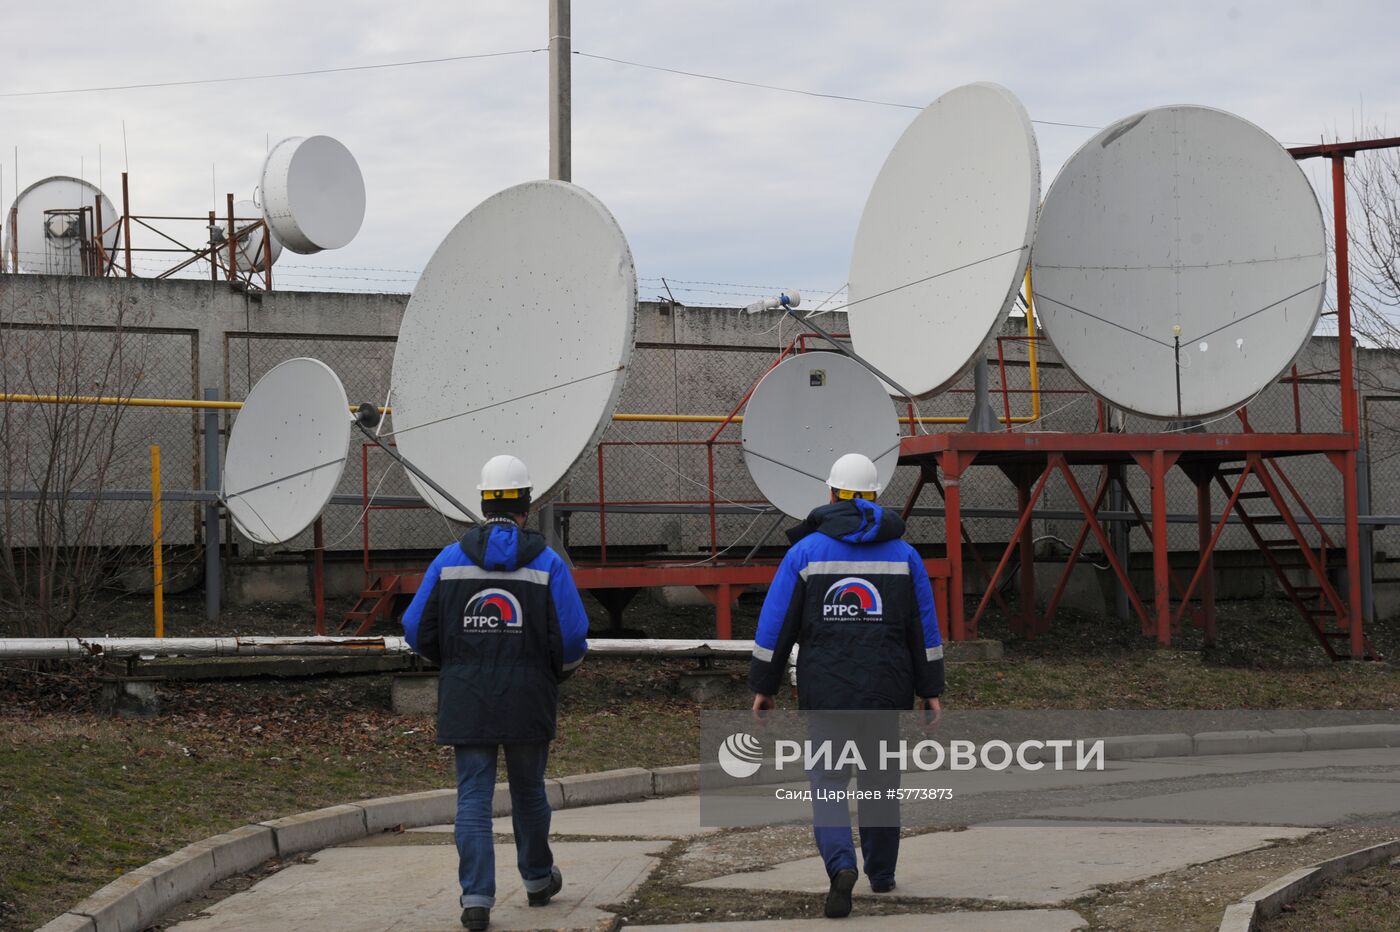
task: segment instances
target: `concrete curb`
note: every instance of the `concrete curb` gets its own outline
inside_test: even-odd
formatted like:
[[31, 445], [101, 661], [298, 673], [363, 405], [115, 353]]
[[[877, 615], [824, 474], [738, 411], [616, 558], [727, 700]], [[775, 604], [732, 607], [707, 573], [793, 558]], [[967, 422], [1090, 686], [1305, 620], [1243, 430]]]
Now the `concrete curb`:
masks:
[[[456, 789], [442, 789], [344, 804], [246, 826], [207, 838], [125, 874], [41, 928], [38, 932], [136, 932], [158, 919], [162, 913], [200, 893], [219, 880], [245, 872], [270, 859], [344, 843], [398, 827], [413, 828], [452, 822], [456, 811]], [[1291, 729], [1120, 736], [1104, 738], [1106, 760], [1400, 747], [1400, 723]], [[631, 768], [545, 780], [550, 806], [557, 810], [661, 796], [688, 795], [698, 791], [702, 765], [696, 764], [653, 769]], [[1226, 918], [1253, 915], [1268, 888], [1227, 909]], [[509, 785], [497, 784], [493, 798], [493, 816], [510, 814]], [[1298, 873], [1317, 874], [1325, 865]], [[1249, 927], [1221, 925], [1221, 930]], [[1358, 851], [1339, 860], [1365, 854]], [[1338, 874], [1326, 874], [1316, 884]]]
[[1251, 932], [1258, 921], [1278, 915], [1285, 905], [1342, 876], [1362, 870], [1400, 854], [1400, 839], [1391, 841], [1348, 853], [1287, 874], [1248, 895], [1225, 910], [1218, 932]]

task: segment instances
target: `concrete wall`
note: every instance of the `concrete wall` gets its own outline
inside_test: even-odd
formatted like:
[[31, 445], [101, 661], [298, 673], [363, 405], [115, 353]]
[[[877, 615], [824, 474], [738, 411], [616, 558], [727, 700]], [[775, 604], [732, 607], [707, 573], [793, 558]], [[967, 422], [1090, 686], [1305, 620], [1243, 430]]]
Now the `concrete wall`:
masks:
[[[123, 352], [119, 391], [138, 396], [198, 397], [204, 387], [218, 388], [225, 398], [241, 399], [264, 372], [289, 357], [315, 355], [337, 370], [352, 401], [385, 399], [398, 324], [408, 300], [402, 295], [289, 292], [243, 293], [225, 283], [0, 275], [0, 372], [6, 392], [94, 391], [88, 370]], [[731, 309], [691, 308], [646, 302], [638, 307], [637, 342], [618, 411], [665, 414], [723, 414], [735, 407], [797, 328], [776, 313], [744, 314]], [[635, 446], [638, 441], [702, 440], [715, 429], [712, 424], [614, 422], [603, 438], [604, 480], [608, 499], [705, 500], [707, 466], [704, 446]], [[201, 418], [183, 411], [125, 410], [114, 443], [120, 448], [104, 487], [148, 489], [148, 444], [160, 442], [167, 488], [200, 486]], [[606, 521], [609, 547], [693, 554], [709, 544], [708, 516], [613, 514]], [[1093, 430], [1099, 407], [1042, 341], [1039, 354], [1043, 417], [1035, 429]], [[455, 536], [455, 530], [431, 510], [372, 512], [370, 545], [379, 551], [434, 550]], [[1400, 405], [1370, 404], [1375, 512], [1400, 513], [1400, 478], [1392, 467], [1400, 447]], [[1286, 470], [1318, 513], [1341, 514], [1341, 484], [1335, 469], [1322, 457], [1290, 461]], [[412, 494], [406, 481], [381, 453], [370, 452], [366, 474], [356, 446], [339, 491], [358, 495], [366, 484], [382, 494]], [[1338, 430], [1335, 375], [1311, 378], [1298, 392], [1305, 431]], [[715, 449], [716, 488], [720, 498], [742, 503], [758, 498], [736, 445]], [[975, 470], [962, 484], [964, 508], [1010, 508], [1015, 492], [998, 470]], [[1292, 389], [1273, 385], [1250, 405], [1250, 421], [1258, 430], [1293, 430]], [[352, 555], [361, 545], [359, 506], [332, 506], [325, 515], [328, 550]], [[140, 541], [149, 525], [144, 503], [105, 505], [109, 542]], [[1395, 353], [1365, 349], [1358, 363], [1371, 396], [1400, 385]], [[598, 453], [588, 451], [555, 497], [578, 502], [598, 499]], [[1028, 389], [1027, 343], [1007, 340], [1002, 361], [989, 347], [994, 390], [1004, 362], [1008, 386]], [[719, 520], [720, 543], [747, 550], [772, 521], [738, 514]], [[918, 405], [924, 416], [962, 416], [971, 407], [971, 374], [950, 391]], [[260, 550], [230, 531], [228, 541], [240, 557], [277, 561], [310, 547], [310, 532], [282, 547]], [[1337, 341], [1320, 336], [1309, 343], [1298, 365], [1304, 373], [1336, 369]], [[201, 538], [194, 507], [168, 509], [167, 541], [192, 544]], [[70, 340], [85, 340], [81, 365], [56, 366], [44, 356], [57, 328]], [[33, 488], [32, 451], [6, 459], [0, 487]], [[576, 513], [568, 528], [571, 546], [587, 548], [600, 542], [599, 517]], [[1077, 521], [1036, 521], [1035, 532], [1049, 549], [1077, 534]], [[976, 541], [1003, 541], [1013, 528], [1010, 519], [978, 519], [968, 524]], [[940, 518], [917, 517], [911, 523], [911, 538], [936, 545], [945, 540]], [[1194, 489], [1181, 476], [1168, 497], [1170, 511], [1194, 512]], [[902, 503], [916, 478], [914, 469], [901, 467], [884, 500]], [[5, 406], [8, 449], [36, 423]], [[1074, 508], [1068, 489], [1055, 481], [1042, 502], [1047, 509]], [[1174, 548], [1194, 549], [1195, 528], [1177, 524], [1170, 532]], [[1222, 547], [1253, 548], [1242, 530], [1230, 529]], [[1377, 536], [1379, 549], [1400, 551], [1400, 530]], [[1145, 479], [1132, 478], [1133, 493], [1145, 510], [1149, 500]], [[1213, 431], [1239, 431], [1239, 419], [1230, 416], [1208, 426]], [[844, 330], [844, 315], [832, 312], [821, 319], [828, 330]], [[1029, 414], [1030, 397], [1012, 395], [1012, 414]], [[1156, 430], [1162, 425], [1129, 417], [1127, 429]], [[1080, 483], [1092, 490], [1099, 470], [1081, 469]], [[21, 520], [9, 534], [12, 544], [23, 544]], [[1018, 336], [1025, 324], [1013, 318], [1005, 332]], [[737, 442], [739, 430], [730, 427], [723, 437]], [[922, 504], [940, 504], [930, 492]]]

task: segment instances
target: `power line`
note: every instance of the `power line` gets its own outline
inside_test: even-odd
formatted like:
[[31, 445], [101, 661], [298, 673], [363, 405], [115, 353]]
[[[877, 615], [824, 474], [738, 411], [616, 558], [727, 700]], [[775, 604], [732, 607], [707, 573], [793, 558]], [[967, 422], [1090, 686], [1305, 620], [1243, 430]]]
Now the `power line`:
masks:
[[201, 85], [367, 71], [511, 56], [547, 51], [541, 48], [450, 56], [436, 58], [285, 72], [133, 84], [16, 92], [0, 92], [0, 98], [17, 98], [82, 93]]
[[[770, 90], [812, 97], [862, 103], [903, 109], [924, 110], [924, 106], [918, 105], [822, 92], [750, 81], [654, 65], [575, 50], [573, 54], [583, 57], [649, 70], [743, 86]], [[1065, 122], [1034, 119], [1030, 122], [1048, 125], [1096, 130], [1104, 127]]]

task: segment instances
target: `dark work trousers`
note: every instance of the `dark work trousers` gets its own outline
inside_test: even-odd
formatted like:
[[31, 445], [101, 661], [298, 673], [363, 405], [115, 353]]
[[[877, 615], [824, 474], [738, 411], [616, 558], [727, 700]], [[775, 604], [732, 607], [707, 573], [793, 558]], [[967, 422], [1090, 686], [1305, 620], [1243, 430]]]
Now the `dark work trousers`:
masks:
[[849, 801], [822, 797], [849, 790], [853, 773], [857, 790], [877, 792], [879, 799], [857, 801], [857, 816], [864, 872], [875, 886], [894, 882], [900, 839], [900, 801], [886, 795], [900, 786], [900, 771], [897, 761], [885, 769], [881, 759], [881, 742], [893, 748], [899, 739], [898, 711], [871, 712], [809, 713], [809, 739], [815, 747], [826, 741], [831, 741], [833, 765], [840, 760], [843, 747], [850, 742], [859, 753], [863, 767], [852, 764], [837, 768], [816, 767], [807, 771], [813, 798], [814, 836], [829, 877], [841, 870], [857, 868], [851, 829]]

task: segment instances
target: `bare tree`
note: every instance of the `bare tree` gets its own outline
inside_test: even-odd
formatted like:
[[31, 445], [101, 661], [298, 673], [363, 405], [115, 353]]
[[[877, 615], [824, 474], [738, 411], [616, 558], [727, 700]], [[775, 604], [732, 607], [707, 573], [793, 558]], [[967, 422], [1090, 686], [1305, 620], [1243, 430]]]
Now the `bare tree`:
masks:
[[69, 399], [54, 403], [0, 403], [0, 521], [0, 614], [0, 631], [16, 636], [58, 636], [68, 632], [82, 613], [91, 610], [123, 566], [149, 539], [140, 534], [146, 505], [119, 507], [99, 499], [119, 473], [134, 474], [133, 458], [144, 445], [123, 441], [121, 428], [129, 410], [121, 405], [100, 405], [72, 400], [75, 396], [131, 397], [140, 383], [145, 363], [145, 341], [130, 332], [130, 308], [115, 291], [95, 319], [82, 319], [73, 278], [52, 277], [33, 288], [30, 277], [22, 294], [14, 277], [0, 283], [0, 390], [6, 394], [58, 396]]

